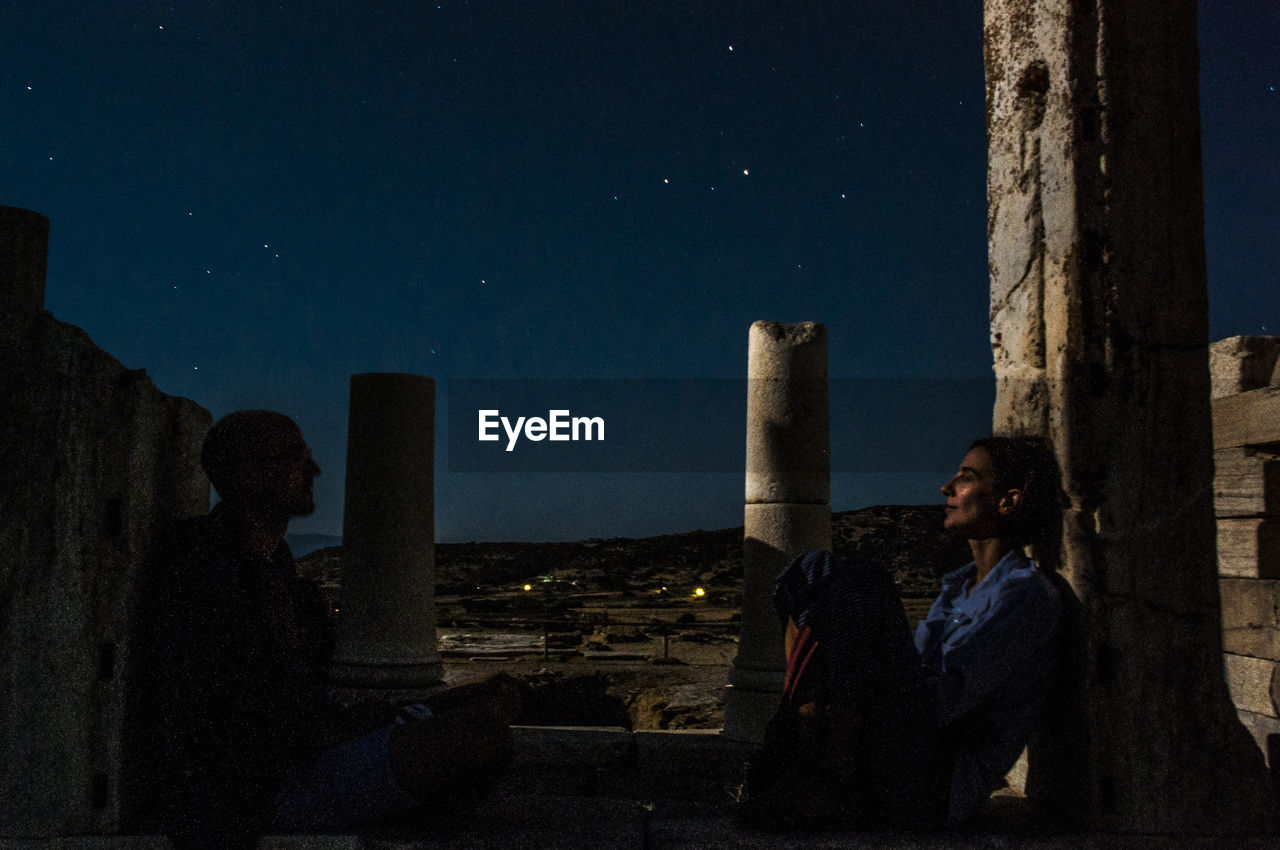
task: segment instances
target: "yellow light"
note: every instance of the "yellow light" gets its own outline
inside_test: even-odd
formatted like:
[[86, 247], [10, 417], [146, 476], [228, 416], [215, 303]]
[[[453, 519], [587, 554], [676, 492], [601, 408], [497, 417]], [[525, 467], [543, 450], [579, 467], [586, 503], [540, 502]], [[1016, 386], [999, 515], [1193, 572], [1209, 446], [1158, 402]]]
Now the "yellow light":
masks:
[[695, 589], [694, 594], [695, 596], [700, 597], [705, 596], [705, 590], [700, 587]]
[[531, 591], [533, 586], [529, 584], [525, 584], [523, 587], [524, 592], [525, 591]]

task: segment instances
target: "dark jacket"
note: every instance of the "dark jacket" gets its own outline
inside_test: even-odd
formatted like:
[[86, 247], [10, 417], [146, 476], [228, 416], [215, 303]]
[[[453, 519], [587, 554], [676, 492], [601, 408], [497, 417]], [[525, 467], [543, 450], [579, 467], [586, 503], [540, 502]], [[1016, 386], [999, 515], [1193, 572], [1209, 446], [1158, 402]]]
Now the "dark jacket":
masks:
[[132, 795], [140, 821], [171, 834], [181, 846], [246, 846], [269, 825], [285, 768], [329, 743], [338, 712], [325, 693], [323, 672], [332, 648], [332, 635], [322, 598], [314, 584], [299, 578], [288, 546], [283, 541], [268, 561], [248, 551], [236, 514], [221, 503], [207, 516], [180, 522], [162, 534], [141, 580], [135, 620], [133, 702], [130, 718], [140, 751]]

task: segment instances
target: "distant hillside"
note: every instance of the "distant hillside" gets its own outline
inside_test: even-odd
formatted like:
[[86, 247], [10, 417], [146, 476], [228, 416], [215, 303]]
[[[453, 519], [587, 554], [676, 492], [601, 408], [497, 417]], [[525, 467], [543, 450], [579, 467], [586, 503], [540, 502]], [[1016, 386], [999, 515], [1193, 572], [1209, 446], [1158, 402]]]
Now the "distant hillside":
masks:
[[[613, 538], [566, 542], [457, 543], [436, 545], [437, 591], [443, 594], [505, 589], [534, 576], [547, 575], [578, 583], [581, 590], [622, 590], [663, 585], [696, 585], [736, 592], [741, 580], [743, 527], [711, 531], [700, 530], [646, 538]], [[832, 514], [833, 551], [853, 559], [874, 559], [889, 567], [906, 596], [933, 596], [936, 592], [939, 575], [970, 560], [967, 544], [942, 532], [942, 506], [878, 506]], [[343, 554], [340, 546], [330, 546], [299, 559], [300, 570], [331, 585], [340, 581]]]
[[300, 558], [318, 549], [341, 546], [342, 540], [341, 536], [335, 535], [310, 533], [312, 534], [288, 534], [286, 538], [292, 552], [296, 558]]

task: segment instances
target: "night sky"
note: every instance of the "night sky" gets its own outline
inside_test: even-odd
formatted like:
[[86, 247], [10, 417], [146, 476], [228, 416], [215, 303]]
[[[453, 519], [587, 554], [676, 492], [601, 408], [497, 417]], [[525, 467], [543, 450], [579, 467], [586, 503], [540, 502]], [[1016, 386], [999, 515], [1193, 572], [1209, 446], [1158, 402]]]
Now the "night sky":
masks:
[[[243, 407], [272, 407], [295, 417], [325, 470], [316, 487], [319, 510], [292, 530], [340, 533], [349, 375], [369, 371], [418, 372], [438, 380], [436, 539], [560, 539], [673, 532], [742, 523], [742, 469], [693, 472], [659, 461], [643, 472], [449, 472], [444, 433], [451, 379], [677, 379], [696, 397], [699, 380], [743, 378], [750, 322], [821, 320], [829, 330], [834, 409], [857, 409], [884, 433], [924, 432], [958, 460], [993, 397], [987, 319], [984, 94], [980, 2], [494, 2], [135, 3], [5, 3], [0, 10], [1, 203], [39, 210], [53, 222], [46, 306], [132, 368], [145, 368], [162, 391], [192, 398], [218, 415]], [[1212, 337], [1280, 332], [1280, 4], [1216, 0], [1202, 6], [1202, 103]], [[951, 468], [905, 460], [869, 470], [841, 460], [841, 423], [834, 423], [832, 507], [931, 502]], [[920, 405], [859, 404], [862, 382], [891, 378], [916, 389]], [[707, 435], [696, 410], [669, 426], [673, 446]], [[928, 389], [942, 378], [972, 388], [964, 402]], [[741, 423], [711, 437], [741, 447]]]

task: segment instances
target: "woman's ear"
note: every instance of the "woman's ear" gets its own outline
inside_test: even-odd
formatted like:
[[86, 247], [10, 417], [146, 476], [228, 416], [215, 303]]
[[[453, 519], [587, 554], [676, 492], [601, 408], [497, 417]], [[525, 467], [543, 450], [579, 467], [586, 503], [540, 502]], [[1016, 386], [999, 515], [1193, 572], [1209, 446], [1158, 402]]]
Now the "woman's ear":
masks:
[[1023, 490], [1014, 488], [1007, 491], [998, 504], [998, 511], [1003, 515], [1008, 515], [1017, 509], [1021, 502], [1023, 497]]

